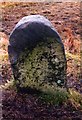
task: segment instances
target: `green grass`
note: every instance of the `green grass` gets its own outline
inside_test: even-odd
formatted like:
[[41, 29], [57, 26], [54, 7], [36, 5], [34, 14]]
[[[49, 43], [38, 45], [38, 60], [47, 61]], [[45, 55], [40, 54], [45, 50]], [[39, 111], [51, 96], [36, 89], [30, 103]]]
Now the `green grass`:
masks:
[[[76, 90], [72, 88], [68, 89], [68, 92], [67, 89], [63, 88], [58, 88], [60, 87], [55, 88], [52, 86], [53, 87], [49, 86], [44, 86], [43, 90], [41, 90], [43, 91], [39, 93], [41, 94], [36, 94], [36, 95], [38, 98], [39, 99], [43, 102], [47, 103], [45, 104], [55, 105], [57, 105], [55, 106], [66, 104], [69, 100], [71, 102], [73, 106], [77, 108], [81, 108], [82, 110], [82, 93], [81, 95], [78, 91], [74, 91]], [[14, 86], [14, 81], [12, 77], [12, 80], [4, 85], [5, 86], [0, 86], [0, 90], [1, 88], [1, 87], [5, 89], [11, 89], [15, 90], [16, 93], [17, 91], [17, 89], [15, 85]], [[27, 93], [28, 95], [28, 92]]]
[[40, 94], [39, 98], [45, 102], [49, 104], [60, 105], [61, 105], [68, 100], [68, 96], [69, 98], [67, 91], [61, 88], [59, 89], [54, 89], [54, 93], [53, 91], [46, 92], [48, 93], [42, 92], [44, 93]]

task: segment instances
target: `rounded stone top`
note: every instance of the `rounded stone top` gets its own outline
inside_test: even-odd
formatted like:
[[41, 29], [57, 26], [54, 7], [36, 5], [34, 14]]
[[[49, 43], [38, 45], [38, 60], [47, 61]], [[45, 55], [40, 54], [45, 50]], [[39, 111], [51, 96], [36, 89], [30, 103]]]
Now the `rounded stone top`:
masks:
[[30, 16], [26, 16], [21, 19], [17, 24], [15, 28], [16, 28], [21, 25], [28, 22], [33, 22], [42, 23], [47, 26], [51, 27], [53, 30], [53, 27], [50, 21], [43, 16], [41, 15], [28, 15]]
[[37, 42], [43, 41], [47, 38], [49, 38], [47, 37], [53, 38], [59, 42], [63, 46], [61, 39], [58, 33], [52, 25], [50, 21], [43, 16], [39, 15], [29, 15], [31, 16], [26, 16], [21, 19], [16, 25], [12, 32], [11, 32], [9, 41], [11, 46], [16, 49], [19, 49], [19, 51], [25, 48], [25, 47], [30, 48], [35, 46]]

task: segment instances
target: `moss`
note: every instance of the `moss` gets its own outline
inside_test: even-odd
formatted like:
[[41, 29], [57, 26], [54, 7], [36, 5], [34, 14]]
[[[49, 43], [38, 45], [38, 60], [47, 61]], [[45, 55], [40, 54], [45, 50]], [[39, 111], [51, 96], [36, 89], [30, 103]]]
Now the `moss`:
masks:
[[[61, 44], [60, 44], [56, 41], [52, 39], [47, 39], [47, 41], [45, 42], [41, 42], [38, 44], [37, 45], [32, 51], [28, 51], [27, 49], [21, 54], [18, 60], [18, 62], [16, 66], [17, 68], [17, 72], [15, 69], [15, 73], [20, 75], [16, 75], [16, 84], [19, 84], [20, 87], [29, 87], [38, 89], [42, 89], [44, 85], [48, 83], [52, 85], [52, 84], [56, 83], [62, 85], [62, 84], [64, 85], [65, 76], [66, 68], [66, 63], [64, 57], [65, 57], [63, 51], [62, 52], [62, 48]], [[61, 82], [56, 82], [59, 81]]]

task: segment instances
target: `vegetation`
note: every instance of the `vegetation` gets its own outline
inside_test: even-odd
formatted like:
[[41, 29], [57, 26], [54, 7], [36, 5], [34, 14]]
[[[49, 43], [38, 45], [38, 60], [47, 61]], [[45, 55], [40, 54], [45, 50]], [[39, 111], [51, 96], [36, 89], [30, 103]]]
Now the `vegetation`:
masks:
[[[82, 85], [78, 82], [80, 81], [77, 75], [80, 74], [80, 64], [81, 60], [80, 57], [80, 53], [78, 52], [71, 52], [71, 49], [76, 49], [76, 51], [78, 51], [79, 45], [78, 47], [76, 43], [74, 47], [72, 41], [70, 40], [74, 41], [77, 37], [77, 42], [80, 40], [79, 35], [80, 34], [79, 30], [80, 26], [79, 22], [80, 16], [79, 12], [80, 8], [80, 4], [76, 2], [61, 3], [43, 3], [45, 4], [37, 3], [23, 3], [21, 4], [16, 2], [16, 3], [6, 3], [2, 2], [4, 3], [1, 5], [3, 12], [3, 28], [2, 30], [9, 35], [11, 31], [14, 27], [16, 23], [20, 20], [20, 18], [26, 15], [33, 14], [40, 14], [46, 16], [52, 23], [57, 29], [61, 36], [64, 44], [64, 40], [68, 41], [73, 47], [69, 47], [69, 44], [65, 45], [70, 49], [70, 51], [66, 50], [67, 66], [67, 73], [68, 91], [64, 88], [60, 88], [54, 89], [52, 86], [51, 88], [44, 86], [44, 91], [40, 94], [39, 95], [26, 93], [18, 93], [14, 85], [13, 81], [12, 74], [10, 71], [10, 65], [8, 59], [8, 54], [6, 50], [2, 50], [1, 46], [0, 49], [0, 72], [2, 75], [2, 82], [0, 86], [0, 90], [1, 88], [3, 93], [2, 99], [3, 107], [3, 116], [4, 120], [19, 120], [23, 119], [34, 120], [58, 120], [58, 119], [62, 120], [66, 119], [67, 120], [73, 120], [77, 119], [81, 120], [82, 118], [82, 93], [79, 91], [82, 90]], [[49, 91], [47, 95], [46, 90]], [[66, 29], [70, 29], [67, 32]], [[70, 34], [69, 35], [69, 36], [66, 35]], [[0, 40], [1, 42], [1, 37]], [[53, 92], [50, 91], [55, 91]]]

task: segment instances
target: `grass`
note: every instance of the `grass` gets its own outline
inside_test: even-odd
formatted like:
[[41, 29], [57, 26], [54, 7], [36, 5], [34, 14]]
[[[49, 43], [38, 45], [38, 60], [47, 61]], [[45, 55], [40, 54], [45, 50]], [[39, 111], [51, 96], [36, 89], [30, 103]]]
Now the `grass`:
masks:
[[68, 100], [69, 97], [67, 91], [65, 89], [61, 88], [58, 88], [54, 89], [54, 93], [53, 91], [46, 92], [48, 93], [42, 92], [44, 93], [40, 94], [39, 98], [49, 104], [60, 105], [61, 105]]
[[[50, 87], [46, 86], [48, 87], [45, 86], [43, 90], [38, 94], [34, 93], [34, 96], [35, 94], [38, 98], [39, 99], [43, 102], [44, 102], [50, 105], [54, 105], [57, 106], [65, 104], [69, 101], [70, 101], [75, 108], [81, 108], [82, 110], [82, 94], [78, 93], [80, 92], [74, 91], [76, 90], [72, 88], [68, 89], [68, 91], [64, 88], [58, 88], [60, 87], [55, 88], [52, 86], [53, 87], [49, 86]], [[7, 89], [11, 89], [9, 90], [13, 89], [15, 90], [16, 93], [17, 91], [17, 89], [15, 85], [14, 86], [13, 78], [9, 83], [9, 81], [4, 85], [6, 86], [0, 86], [0, 90], [2, 88], [6, 90]], [[28, 95], [28, 92], [27, 93]]]
[[80, 107], [82, 110], [82, 94], [81, 94], [73, 89], [72, 87], [70, 90], [69, 88], [69, 98], [74, 106], [76, 107]]

